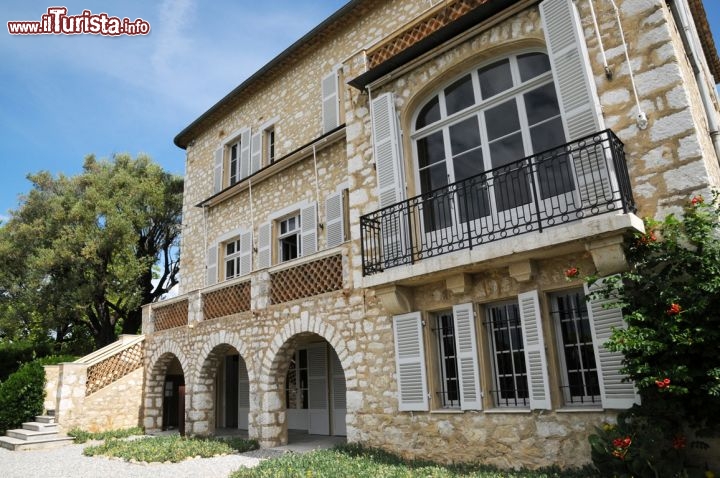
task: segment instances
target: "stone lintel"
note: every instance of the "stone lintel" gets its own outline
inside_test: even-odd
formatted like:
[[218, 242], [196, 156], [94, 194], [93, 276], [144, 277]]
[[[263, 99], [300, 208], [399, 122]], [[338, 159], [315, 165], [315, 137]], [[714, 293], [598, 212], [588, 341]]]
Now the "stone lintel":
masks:
[[376, 295], [381, 301], [385, 309], [392, 315], [407, 313], [412, 311], [412, 295], [409, 288], [392, 284], [387, 286], [381, 287], [375, 290]]
[[629, 266], [624, 253], [623, 244], [624, 240], [622, 236], [613, 236], [586, 243], [586, 249], [590, 252], [597, 271], [600, 276], [605, 276], [619, 273], [628, 270]]
[[509, 275], [519, 283], [531, 281], [535, 277], [536, 271], [536, 266], [533, 260], [528, 259], [523, 261], [513, 263], [509, 265]]
[[472, 280], [470, 275], [463, 273], [459, 273], [446, 278], [446, 288], [454, 294], [458, 295], [466, 293], [470, 291], [472, 286]]

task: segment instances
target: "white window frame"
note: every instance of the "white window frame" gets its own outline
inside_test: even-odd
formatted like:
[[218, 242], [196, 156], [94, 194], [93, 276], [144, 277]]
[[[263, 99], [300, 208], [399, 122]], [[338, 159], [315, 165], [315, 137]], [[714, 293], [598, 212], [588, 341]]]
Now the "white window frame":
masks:
[[[276, 220], [276, 230], [277, 234], [275, 243], [277, 248], [277, 262], [278, 264], [290, 261], [302, 257], [302, 233], [301, 214], [299, 210], [283, 218]], [[283, 258], [283, 240], [296, 235], [296, 253], [294, 257]], [[283, 233], [282, 230], [283, 224], [292, 219], [295, 219], [295, 226], [294, 228]]]
[[[449, 409], [460, 409], [461, 405], [461, 399], [460, 380], [458, 366], [458, 354], [456, 344], [455, 320], [452, 309], [443, 310], [430, 313], [432, 327], [431, 330], [434, 336], [439, 388], [436, 393], [439, 397], [439, 402], [442, 408]], [[454, 387], [455, 399], [450, 398], [451, 392], [449, 383], [453, 382], [452, 378], [449, 377], [448, 360], [452, 360], [455, 369], [451, 371], [454, 375]], [[452, 345], [452, 351], [447, 351], [446, 346], [448, 339]], [[442, 327], [442, 319], [446, 319], [449, 326]]]
[[[240, 276], [240, 260], [241, 256], [240, 245], [240, 236], [235, 236], [235, 237], [222, 243], [223, 251], [222, 258], [223, 256], [223, 280], [229, 280]], [[234, 272], [232, 276], [228, 276], [227, 270], [229, 261], [233, 263]], [[234, 244], [235, 250], [232, 254], [228, 254], [228, 245]]]
[[[246, 178], [249, 174], [249, 164], [247, 165], [248, 171], [243, 176], [243, 155], [247, 149], [248, 160], [249, 162], [249, 152], [250, 144], [244, 144], [242, 140], [245, 135], [248, 142], [251, 137], [251, 132], [249, 128], [243, 127], [231, 133], [226, 141], [222, 145], [222, 150], [223, 160], [222, 162], [223, 170], [227, 164], [227, 179], [223, 178], [223, 188], [236, 184]], [[232, 150], [235, 146], [237, 151], [235, 174], [232, 174]]]

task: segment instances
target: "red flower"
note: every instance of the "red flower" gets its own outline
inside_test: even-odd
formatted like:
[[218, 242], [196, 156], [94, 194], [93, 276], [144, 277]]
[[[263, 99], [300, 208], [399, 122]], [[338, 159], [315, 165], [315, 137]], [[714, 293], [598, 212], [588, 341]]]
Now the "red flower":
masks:
[[691, 199], [691, 203], [694, 207], [695, 206], [704, 202], [704, 198], [700, 195], [693, 197], [692, 201]]
[[678, 435], [673, 438], [672, 445], [674, 449], [682, 449], [686, 447], [686, 439], [683, 435]]
[[612, 443], [614, 447], [619, 448], [623, 447], [622, 446], [623, 440], [620, 438], [615, 438]]
[[668, 388], [671, 382], [669, 378], [665, 378], [662, 380], [656, 380], [655, 382], [657, 386], [660, 389]]
[[682, 309], [680, 305], [676, 303], [672, 303], [669, 308], [666, 312], [669, 315], [676, 315], [680, 313]]
[[650, 231], [646, 234], [641, 235], [638, 241], [639, 244], [644, 245], [657, 241], [657, 238], [653, 231]]
[[564, 271], [564, 273], [566, 278], [570, 279], [573, 278], [577, 277], [579, 275], [579, 271], [576, 267], [572, 267]]

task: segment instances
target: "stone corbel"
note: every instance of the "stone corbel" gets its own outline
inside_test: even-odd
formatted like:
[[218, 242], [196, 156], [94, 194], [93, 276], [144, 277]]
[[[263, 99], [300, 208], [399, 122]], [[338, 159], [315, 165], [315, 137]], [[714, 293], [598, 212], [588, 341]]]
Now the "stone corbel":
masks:
[[519, 283], [528, 282], [534, 279], [536, 272], [536, 266], [534, 260], [526, 260], [510, 264], [509, 267], [509, 275]]
[[395, 315], [411, 312], [412, 310], [412, 294], [410, 289], [405, 287], [394, 285], [391, 285], [382, 287], [375, 290], [376, 295], [381, 301], [383, 306], [390, 314]]
[[456, 295], [464, 294], [470, 291], [472, 286], [472, 280], [469, 274], [460, 273], [449, 277], [445, 281], [447, 290]]
[[624, 253], [623, 244], [624, 241], [622, 236], [616, 236], [593, 241], [586, 244], [586, 248], [590, 253], [599, 276], [603, 277], [609, 275], [616, 274], [628, 270], [629, 266]]

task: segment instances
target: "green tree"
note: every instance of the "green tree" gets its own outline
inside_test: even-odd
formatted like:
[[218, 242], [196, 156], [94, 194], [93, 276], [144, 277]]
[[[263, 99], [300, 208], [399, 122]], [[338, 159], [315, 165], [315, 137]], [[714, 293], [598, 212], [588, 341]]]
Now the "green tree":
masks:
[[94, 156], [86, 157], [81, 175], [70, 177], [42, 172], [27, 176], [33, 187], [21, 201], [20, 207], [0, 229], [0, 261], [7, 266], [0, 276], [0, 295], [3, 306], [3, 322], [13, 322], [27, 336], [39, 329], [60, 339], [89, 330], [97, 348], [111, 343], [118, 332], [137, 333], [141, 324], [141, 306], [166, 294], [177, 282], [183, 183], [181, 178], [168, 173], [146, 156], [117, 155], [111, 160], [96, 160]]

